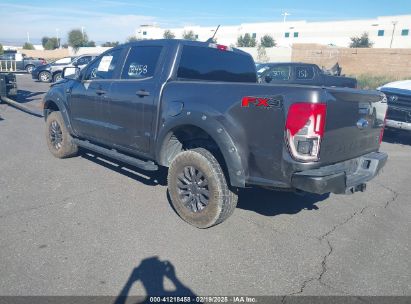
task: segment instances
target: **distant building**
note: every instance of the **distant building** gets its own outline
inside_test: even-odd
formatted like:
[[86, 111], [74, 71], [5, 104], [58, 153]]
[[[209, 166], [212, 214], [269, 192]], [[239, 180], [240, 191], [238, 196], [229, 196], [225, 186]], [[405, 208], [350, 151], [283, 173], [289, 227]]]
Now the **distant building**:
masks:
[[[279, 46], [289, 47], [294, 43], [315, 43], [345, 47], [349, 46], [351, 37], [360, 36], [366, 31], [375, 48], [389, 48], [392, 40], [392, 48], [411, 48], [411, 15], [399, 15], [397, 16], [385, 16], [374, 19], [317, 22], [297, 21], [254, 23], [246, 23], [234, 26], [221, 26], [216, 35], [218, 43], [229, 45], [235, 45], [239, 36], [248, 33], [259, 41], [261, 37], [267, 34], [272, 36], [276, 41]], [[156, 39], [163, 38], [164, 30], [169, 30], [178, 38], [182, 38], [183, 32], [193, 31], [199, 41], [205, 41], [212, 36], [216, 27], [190, 26], [179, 28], [161, 28], [156, 25], [141, 25], [136, 31], [136, 37], [140, 39]]]

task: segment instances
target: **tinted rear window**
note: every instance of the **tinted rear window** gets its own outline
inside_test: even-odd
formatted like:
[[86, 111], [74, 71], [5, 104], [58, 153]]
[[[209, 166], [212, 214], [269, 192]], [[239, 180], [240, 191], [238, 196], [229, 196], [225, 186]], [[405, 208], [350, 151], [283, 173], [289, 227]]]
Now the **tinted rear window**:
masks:
[[198, 80], [236, 82], [256, 82], [256, 69], [253, 60], [249, 56], [240, 54], [230, 51], [224, 51], [208, 47], [184, 46], [178, 70], [177, 76], [178, 78]]
[[296, 75], [296, 79], [299, 80], [312, 80], [314, 77], [314, 68], [309, 66], [303, 66], [299, 67], [296, 67], [295, 69]]

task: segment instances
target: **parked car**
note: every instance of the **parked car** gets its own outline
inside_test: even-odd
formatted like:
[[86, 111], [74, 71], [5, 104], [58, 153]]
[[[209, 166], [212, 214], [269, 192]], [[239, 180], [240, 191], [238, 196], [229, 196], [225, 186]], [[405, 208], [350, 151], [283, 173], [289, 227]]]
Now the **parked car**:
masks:
[[310, 85], [332, 87], [338, 87], [357, 88], [357, 80], [354, 78], [332, 75], [330, 71], [325, 72], [316, 65], [314, 64], [289, 62], [287, 63], [276, 63], [258, 64], [257, 69], [258, 79], [260, 83], [283, 84], [291, 84]]
[[79, 146], [145, 170], [157, 170], [159, 166], [168, 167], [168, 187], [171, 203], [182, 219], [199, 228], [207, 228], [222, 222], [232, 214], [237, 204], [238, 188], [258, 186], [278, 190], [298, 190], [321, 194], [332, 192], [342, 194], [365, 190], [365, 183], [372, 179], [384, 165], [388, 155], [379, 151], [387, 106], [382, 92], [339, 88], [292, 85], [270, 85], [258, 83], [254, 61], [248, 53], [225, 46], [209, 43], [170, 39], [133, 42], [115, 47], [102, 54], [81, 71], [74, 67], [63, 69], [64, 80], [53, 85], [44, 98], [44, 115], [46, 122], [46, 139], [50, 151], [55, 157], [64, 158], [76, 155]]
[[405, 81], [400, 81], [389, 83], [377, 89], [382, 92], [387, 96], [388, 108], [386, 120], [386, 127], [396, 129], [411, 131], [411, 80], [403, 80]]
[[32, 71], [32, 79], [37, 80], [44, 82], [56, 82], [61, 80], [62, 71], [64, 67], [73, 66], [77, 66], [81, 68], [85, 67], [90, 61], [94, 59], [97, 55], [85, 54], [87, 55], [83, 55], [75, 57], [66, 57], [58, 60], [49, 64], [43, 65], [38, 67]]
[[6, 66], [6, 62], [11, 65], [11, 64], [15, 65], [16, 69], [19, 70], [25, 70], [29, 73], [31, 73], [35, 67], [46, 64], [47, 63], [45, 59], [41, 58], [37, 58], [27, 57], [23, 54], [19, 53], [16, 51], [5, 50], [4, 54], [0, 55], [0, 59], [2, 66]]

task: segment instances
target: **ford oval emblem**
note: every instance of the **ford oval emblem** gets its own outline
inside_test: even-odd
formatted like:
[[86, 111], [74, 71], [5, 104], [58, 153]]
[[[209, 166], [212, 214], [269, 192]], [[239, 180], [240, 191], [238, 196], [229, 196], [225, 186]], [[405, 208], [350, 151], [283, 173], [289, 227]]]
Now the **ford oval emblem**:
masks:
[[356, 124], [359, 129], [366, 129], [368, 127], [369, 123], [367, 120], [362, 118], [363, 119], [361, 119], [356, 123], [358, 124]]

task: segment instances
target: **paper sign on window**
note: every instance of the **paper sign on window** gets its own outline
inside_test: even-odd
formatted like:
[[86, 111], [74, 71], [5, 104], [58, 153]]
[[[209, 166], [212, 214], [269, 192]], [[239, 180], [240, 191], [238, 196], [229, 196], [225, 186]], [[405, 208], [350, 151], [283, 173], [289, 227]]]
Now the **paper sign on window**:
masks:
[[98, 71], [104, 72], [108, 72], [109, 70], [110, 65], [113, 58], [113, 56], [103, 56], [100, 62], [98, 67]]

